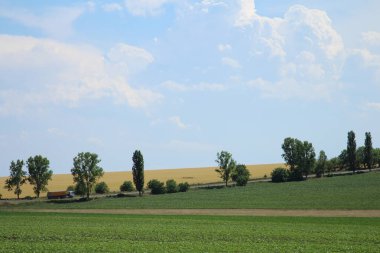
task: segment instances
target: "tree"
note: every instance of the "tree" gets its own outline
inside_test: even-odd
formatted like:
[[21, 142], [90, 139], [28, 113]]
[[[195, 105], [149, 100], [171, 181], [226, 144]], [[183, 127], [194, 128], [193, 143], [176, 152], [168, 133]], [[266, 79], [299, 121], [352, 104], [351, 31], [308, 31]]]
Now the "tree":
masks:
[[176, 181], [174, 179], [170, 179], [166, 181], [166, 192], [169, 193], [174, 193], [178, 192], [178, 189]]
[[365, 168], [370, 170], [371, 171], [373, 163], [373, 154], [372, 139], [371, 134], [370, 132], [366, 132], [365, 135], [365, 140], [364, 157], [364, 162]]
[[46, 187], [48, 185], [48, 181], [51, 180], [52, 174], [53, 174], [52, 170], [49, 170], [49, 165], [50, 163], [48, 159], [39, 155], [38, 155], [34, 157], [30, 157], [27, 161], [27, 166], [29, 175], [28, 180], [31, 185], [34, 185], [33, 189], [35, 194], [36, 194], [37, 198], [39, 198], [41, 192], [44, 192], [48, 190]]
[[345, 170], [345, 168], [348, 164], [348, 154], [346, 149], [344, 149], [344, 151], [343, 149], [338, 157], [338, 165], [340, 169], [341, 170]]
[[250, 172], [249, 171], [244, 164], [238, 164], [235, 169], [232, 173], [232, 179], [235, 183], [236, 181], [237, 186], [244, 186], [246, 185], [248, 181], [250, 176]]
[[184, 183], [180, 183], [178, 184], [179, 192], [187, 192], [190, 187], [191, 186], [187, 183], [189, 182], [182, 182]]
[[303, 180], [303, 176], [307, 177], [311, 170], [315, 162], [315, 152], [312, 144], [306, 141], [303, 142], [297, 139], [292, 138], [288, 137], [283, 141], [282, 148], [284, 152], [282, 155], [286, 163], [290, 168], [290, 173], [289, 178], [292, 180]]
[[228, 181], [230, 180], [231, 175], [234, 170], [236, 166], [236, 162], [232, 159], [232, 154], [226, 151], [222, 151], [219, 153], [218, 151], [217, 155], [217, 159], [215, 160], [218, 164], [219, 168], [218, 168], [214, 170], [220, 174], [220, 178], [224, 181], [226, 186], [228, 185]]
[[95, 188], [95, 192], [99, 194], [104, 194], [109, 192], [109, 188], [107, 184], [105, 182], [101, 182], [97, 184], [96, 184]]
[[26, 171], [22, 170], [24, 163], [22, 160], [17, 160], [16, 162], [12, 161], [10, 167], [10, 174], [9, 178], [5, 181], [5, 186], [3, 187], [9, 191], [15, 190], [14, 191], [14, 192], [17, 196], [17, 200], [22, 192], [21, 187], [26, 181]]
[[353, 131], [349, 131], [351, 132], [348, 132], [347, 149], [347, 160], [349, 168], [354, 173], [355, 173], [356, 167], [356, 145], [355, 134]]
[[90, 198], [90, 194], [92, 191], [98, 179], [104, 175], [103, 169], [98, 165], [101, 160], [99, 159], [97, 154], [88, 152], [84, 153], [82, 152], [77, 155], [73, 160], [73, 167], [71, 170], [73, 177], [74, 182], [79, 186], [84, 188], [88, 199]]
[[373, 151], [373, 166], [376, 167], [380, 166], [380, 148], [375, 148]]
[[324, 151], [322, 149], [319, 154], [319, 155], [315, 168], [316, 177], [322, 177], [324, 174], [326, 170], [326, 167], [327, 157]]
[[133, 181], [136, 189], [139, 193], [140, 198], [143, 194], [144, 182], [144, 161], [142, 153], [138, 150], [136, 150], [133, 155], [132, 159], [133, 163], [132, 171], [133, 175]]
[[363, 146], [361, 146], [356, 149], [356, 168], [360, 168], [364, 166], [364, 157], [365, 147]]
[[155, 179], [153, 179], [149, 181], [147, 185], [150, 190], [151, 190], [151, 194], [155, 194], [153, 195], [160, 194], [164, 194], [165, 192], [165, 190], [164, 183], [159, 181]]
[[122, 185], [120, 187], [120, 191], [123, 192], [132, 192], [134, 189], [133, 185], [131, 181], [124, 181]]
[[288, 180], [289, 175], [289, 171], [285, 168], [275, 168], [271, 173], [271, 178], [272, 182], [276, 183], [285, 182]]

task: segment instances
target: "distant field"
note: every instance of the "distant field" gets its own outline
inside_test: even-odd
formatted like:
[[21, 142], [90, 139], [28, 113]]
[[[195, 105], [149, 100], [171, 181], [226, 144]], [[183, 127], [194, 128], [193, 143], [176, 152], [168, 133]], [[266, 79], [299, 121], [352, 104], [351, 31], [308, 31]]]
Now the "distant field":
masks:
[[378, 252], [380, 243], [380, 218], [359, 218], [261, 217], [187, 216], [109, 215], [77, 214], [56, 214], [18, 213], [0, 212], [1, 227], [0, 234], [1, 247], [0, 251], [9, 253], [16, 252], [368, 252]]
[[60, 208], [83, 209], [190, 209], [198, 208], [201, 209], [226, 209], [230, 208], [241, 209], [245, 208], [250, 209], [256, 208], [263, 209], [327, 209], [331, 210], [335, 209], [362, 210], [380, 210], [380, 172], [372, 172], [370, 173], [332, 177], [333, 178], [311, 179], [307, 181], [283, 183], [278, 184], [267, 182], [249, 184], [245, 187], [235, 187], [219, 189], [193, 189], [186, 193], [180, 193], [160, 195], [147, 195], [143, 197], [109, 198], [102, 198], [86, 202], [64, 203], [60, 201], [56, 202], [41, 202], [18, 204], [17, 208], [50, 208], [55, 209]]
[[[145, 171], [145, 179], [147, 183], [151, 179], [157, 179], [163, 181], [170, 179], [175, 179], [177, 183], [186, 181], [191, 184], [199, 184], [215, 182], [222, 182], [215, 171], [215, 167], [206, 167], [202, 168], [188, 168], [164, 170], [149, 170]], [[123, 181], [128, 180], [132, 181], [132, 176], [131, 171], [127, 171], [123, 172], [106, 172], [104, 176], [101, 180], [106, 182], [110, 188], [111, 191], [119, 191], [119, 188]], [[51, 191], [56, 191], [65, 190], [68, 186], [73, 184], [72, 178], [72, 174], [55, 174], [49, 183], [48, 188]], [[275, 168], [281, 166], [285, 166], [282, 164], [266, 164], [264, 165], [247, 165], [247, 167], [250, 171], [253, 178], [261, 178], [265, 175], [270, 176], [271, 171]], [[0, 177], [0, 194], [2, 194], [4, 198], [14, 198], [15, 196], [13, 192], [9, 192], [3, 188], [5, 183], [6, 177]], [[22, 188], [23, 192], [21, 197], [28, 196], [34, 196], [31, 185], [24, 185]], [[42, 196], [46, 195], [44, 192]]]

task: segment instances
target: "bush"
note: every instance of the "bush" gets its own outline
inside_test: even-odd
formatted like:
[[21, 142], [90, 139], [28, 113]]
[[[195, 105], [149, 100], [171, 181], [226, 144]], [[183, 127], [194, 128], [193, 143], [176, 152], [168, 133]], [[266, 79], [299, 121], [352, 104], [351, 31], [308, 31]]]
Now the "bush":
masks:
[[99, 194], [104, 194], [109, 192], [109, 190], [108, 186], [105, 182], [101, 182], [97, 184], [96, 184], [95, 188], [95, 192]]
[[74, 191], [75, 193], [75, 186], [71, 185], [67, 187], [66, 191]]
[[178, 186], [178, 191], [181, 192], [187, 192], [189, 190], [190, 186], [187, 182], [183, 182], [185, 183], [180, 183]]
[[165, 192], [165, 190], [164, 183], [157, 180], [155, 179], [153, 179], [149, 181], [147, 187], [151, 190], [151, 194], [164, 194]]
[[120, 191], [125, 192], [130, 192], [134, 191], [134, 189], [133, 185], [131, 181], [124, 181], [124, 182], [120, 187]]
[[178, 192], [177, 184], [175, 180], [171, 179], [170, 179], [166, 181], [166, 192], [169, 193], [174, 193]]
[[74, 188], [74, 191], [76, 195], [83, 196], [86, 194], [86, 185], [85, 187], [84, 183], [77, 183]]
[[241, 164], [238, 164], [232, 174], [232, 180], [236, 182], [237, 186], [245, 186], [249, 180], [250, 174], [249, 170], [247, 169], [245, 165]]
[[287, 169], [283, 168], [277, 168], [273, 170], [271, 174], [272, 180], [272, 182], [286, 182], [288, 179], [289, 175], [289, 171]]

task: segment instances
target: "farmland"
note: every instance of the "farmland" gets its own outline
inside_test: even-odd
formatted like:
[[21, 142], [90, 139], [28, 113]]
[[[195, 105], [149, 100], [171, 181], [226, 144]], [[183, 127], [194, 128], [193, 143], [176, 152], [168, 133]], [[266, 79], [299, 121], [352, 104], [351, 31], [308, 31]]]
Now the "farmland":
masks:
[[337, 218], [285, 217], [245, 217], [203, 216], [159, 216], [137, 215], [77, 214], [58, 214], [18, 213], [0, 212], [1, 227], [0, 234], [2, 244], [0, 252], [238, 252], [378, 252], [378, 246], [380, 242], [380, 218]]
[[204, 189], [192, 190], [186, 193], [180, 193], [151, 196], [147, 195], [142, 198], [137, 197], [121, 198], [101, 198], [86, 202], [63, 203], [66, 201], [47, 202], [43, 201], [39, 202], [18, 205], [18, 208], [45, 208], [100, 209], [189, 209], [197, 208], [202, 209], [234, 208], [233, 209], [241, 208], [294, 209], [317, 209], [321, 210], [326, 209], [334, 210], [341, 209], [361, 210], [380, 209], [380, 203], [379, 199], [380, 193], [380, 172], [373, 172], [369, 173], [308, 180], [309, 181], [282, 183], [278, 184], [265, 182], [248, 184], [246, 187], [236, 187], [217, 189]]
[[[215, 182], [222, 182], [215, 171], [215, 167], [204, 167], [202, 168], [189, 168], [177, 169], [155, 170], [145, 170], [145, 179], [147, 183], [151, 179], [157, 179], [161, 181], [165, 181], [172, 178], [178, 182], [184, 182], [186, 181], [191, 184], [199, 184]], [[108, 185], [111, 191], [119, 191], [119, 188], [123, 181], [128, 180], [132, 181], [132, 176], [131, 171], [126, 171], [122, 172], [106, 172], [100, 181], [105, 181]], [[48, 189], [51, 191], [58, 191], [65, 190], [68, 186], [73, 184], [73, 178], [71, 174], [53, 174], [52, 181], [49, 182]], [[267, 164], [263, 165], [248, 165], [247, 167], [250, 171], [252, 178], [262, 178], [265, 174], [269, 177], [272, 170], [277, 167], [285, 165], [282, 164]], [[0, 192], [3, 196], [3, 198], [14, 198], [15, 196], [13, 192], [9, 192], [3, 188], [6, 177], [0, 177]], [[22, 187], [23, 192], [20, 197], [29, 196], [35, 196], [30, 185], [27, 184]]]

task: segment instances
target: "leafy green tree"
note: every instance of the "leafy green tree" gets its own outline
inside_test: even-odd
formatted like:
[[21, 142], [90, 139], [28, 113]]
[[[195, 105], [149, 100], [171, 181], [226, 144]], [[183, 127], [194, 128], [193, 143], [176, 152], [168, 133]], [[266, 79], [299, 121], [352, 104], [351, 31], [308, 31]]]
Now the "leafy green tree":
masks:
[[322, 177], [324, 174], [326, 169], [327, 157], [324, 151], [322, 149], [319, 154], [319, 155], [315, 168], [316, 177]]
[[218, 164], [219, 168], [215, 169], [216, 172], [219, 173], [220, 177], [225, 183], [226, 187], [228, 185], [228, 181], [230, 180], [231, 175], [234, 170], [236, 166], [236, 163], [234, 159], [232, 159], [232, 154], [226, 151], [222, 151], [219, 153], [218, 151], [217, 155], [217, 159], [215, 160]]
[[84, 183], [85, 182], [77, 182], [74, 187], [74, 191], [76, 195], [78, 195], [82, 196], [86, 195], [86, 187]]
[[16, 162], [12, 161], [10, 167], [10, 174], [9, 178], [5, 181], [5, 187], [3, 187], [9, 191], [15, 190], [14, 191], [14, 192], [17, 196], [17, 200], [22, 192], [21, 187], [26, 181], [26, 171], [21, 170], [23, 169], [24, 162], [21, 160], [17, 160]]
[[71, 170], [73, 177], [74, 182], [81, 187], [83, 187], [86, 193], [88, 199], [90, 198], [90, 194], [92, 191], [98, 179], [102, 177], [104, 173], [103, 169], [98, 165], [101, 160], [99, 159], [97, 154], [88, 152], [82, 152], [77, 155], [73, 160], [73, 167]]
[[377, 148], [373, 149], [373, 166], [376, 167], [380, 166], [380, 148]]
[[144, 182], [144, 161], [142, 153], [138, 150], [137, 149], [134, 153], [132, 158], [133, 162], [132, 172], [133, 176], [133, 181], [135, 185], [136, 189], [139, 193], [140, 198], [143, 194]]
[[238, 164], [235, 169], [232, 173], [232, 179], [235, 183], [236, 181], [237, 186], [244, 186], [246, 185], [248, 181], [250, 176], [250, 172], [249, 171], [244, 164]]
[[104, 182], [99, 182], [101, 183], [97, 183], [95, 187], [95, 192], [99, 194], [104, 194], [109, 192], [109, 188], [107, 184]]
[[49, 165], [50, 163], [48, 159], [39, 155], [38, 155], [34, 157], [30, 157], [27, 161], [27, 166], [29, 175], [28, 180], [30, 184], [34, 186], [33, 188], [35, 195], [36, 193], [37, 198], [39, 198], [41, 192], [44, 192], [48, 190], [46, 187], [48, 185], [48, 181], [51, 180], [52, 174], [53, 174], [52, 170], [49, 170]]
[[356, 145], [355, 134], [353, 131], [349, 131], [351, 132], [348, 132], [347, 149], [347, 158], [349, 169], [352, 170], [353, 173], [355, 173], [357, 164], [356, 159]]
[[120, 191], [125, 192], [132, 192], [134, 189], [133, 185], [131, 181], [124, 181], [122, 185], [120, 187]]
[[174, 193], [178, 192], [178, 189], [176, 181], [174, 179], [170, 179], [166, 181], [166, 192], [169, 193]]
[[338, 157], [333, 157], [335, 158], [332, 158], [326, 162], [330, 163], [330, 164], [332, 171], [336, 171], [340, 166], [340, 161]]
[[151, 190], [151, 194], [155, 195], [158, 194], [164, 194], [165, 192], [165, 190], [164, 183], [159, 181], [155, 179], [153, 179], [149, 181], [147, 185], [150, 190]]
[[357, 148], [356, 153], [356, 168], [360, 168], [364, 166], [364, 153], [365, 147], [363, 146], [361, 146]]
[[373, 163], [373, 150], [371, 133], [370, 132], [366, 132], [365, 135], [365, 141], [364, 154], [363, 161], [364, 159], [364, 164], [365, 168], [370, 170], [371, 171]]
[[289, 178], [292, 180], [303, 180], [303, 176], [307, 178], [315, 162], [315, 152], [312, 144], [306, 141], [303, 142], [297, 139], [292, 138], [288, 137], [283, 141], [282, 148], [284, 152], [282, 155], [286, 163], [290, 168], [290, 174]]
[[189, 183], [187, 182], [182, 182], [184, 183], [180, 183], [178, 184], [179, 192], [187, 192], [190, 187]]
[[276, 168], [271, 172], [271, 176], [272, 182], [276, 183], [285, 182], [288, 180], [289, 176], [289, 170], [288, 170], [285, 168]]
[[345, 169], [348, 164], [348, 154], [346, 149], [344, 149], [344, 151], [343, 149], [338, 157], [338, 165], [340, 169], [341, 170], [345, 170]]

